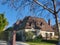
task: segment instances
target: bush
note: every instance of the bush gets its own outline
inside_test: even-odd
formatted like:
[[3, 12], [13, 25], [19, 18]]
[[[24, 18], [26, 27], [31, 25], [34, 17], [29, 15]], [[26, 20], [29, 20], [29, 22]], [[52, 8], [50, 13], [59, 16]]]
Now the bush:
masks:
[[0, 40], [3, 40], [7, 41], [8, 39], [8, 32], [3, 31], [1, 32], [0, 33]]
[[39, 39], [42, 39], [42, 35], [40, 35], [36, 37]]
[[22, 36], [21, 32], [17, 33], [16, 34], [16, 40], [18, 41], [22, 41]]
[[29, 32], [25, 32], [25, 36], [26, 40], [27, 41], [31, 40], [34, 34], [30, 31]]
[[36, 37], [33, 39], [33, 37], [34, 33], [30, 31], [29, 32], [25, 32], [26, 41], [36, 42], [40, 42], [42, 40], [42, 36], [40, 35]]
[[41, 42], [42, 38], [42, 36], [40, 35], [38, 36], [34, 39], [31, 41], [36, 42]]

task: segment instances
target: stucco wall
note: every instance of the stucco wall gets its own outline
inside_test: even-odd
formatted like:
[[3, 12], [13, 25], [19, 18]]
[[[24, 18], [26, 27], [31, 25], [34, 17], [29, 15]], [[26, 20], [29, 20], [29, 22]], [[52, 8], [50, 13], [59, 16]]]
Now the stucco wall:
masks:
[[42, 36], [42, 37], [46, 37], [46, 32], [49, 36], [50, 33], [52, 33], [52, 39], [54, 36], [54, 32], [50, 32], [44, 31], [40, 31], [40, 32]]
[[43, 30], [34, 29], [36, 30], [32, 29], [25, 29], [26, 32], [31, 31], [36, 31], [37, 32], [36, 36], [39, 36], [41, 33], [42, 37], [46, 37], [46, 32], [49, 36], [51, 32], [52, 33], [52, 37], [51, 35], [52, 39], [54, 36], [54, 32], [42, 31]]
[[33, 29], [25, 29], [25, 32], [32, 31], [36, 31]]

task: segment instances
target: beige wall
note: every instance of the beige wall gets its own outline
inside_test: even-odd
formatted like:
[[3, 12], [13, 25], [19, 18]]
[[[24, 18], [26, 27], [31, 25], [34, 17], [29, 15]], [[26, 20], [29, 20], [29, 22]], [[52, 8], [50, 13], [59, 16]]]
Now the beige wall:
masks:
[[25, 29], [25, 32], [32, 31], [36, 31], [33, 29]]
[[[36, 31], [37, 32], [37, 35], [36, 36], [40, 35], [41, 33], [42, 37], [46, 37], [46, 33], [48, 33], [48, 36], [50, 33], [52, 33], [52, 37], [54, 37], [54, 32], [41, 31], [41, 30], [36, 29], [34, 30], [34, 29], [25, 29], [26, 32], [28, 32], [28, 31]], [[37, 31], [36, 31], [37, 30]]]
[[49, 32], [45, 31], [40, 31], [40, 32], [42, 36], [42, 37], [46, 37], [46, 33], [50, 34], [51, 33], [52, 33], [52, 39], [54, 36], [54, 32]]

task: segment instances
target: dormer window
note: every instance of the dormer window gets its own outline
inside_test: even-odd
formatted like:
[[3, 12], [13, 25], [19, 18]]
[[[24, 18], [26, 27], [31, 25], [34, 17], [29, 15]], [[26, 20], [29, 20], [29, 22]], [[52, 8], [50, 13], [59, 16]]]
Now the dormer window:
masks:
[[41, 21], [40, 25], [41, 27], [43, 23]]
[[35, 23], [38, 25], [41, 23], [39, 22]]
[[29, 26], [31, 26], [31, 22], [30, 21]]
[[35, 24], [33, 22], [31, 25], [32, 28], [35, 28]]
[[29, 23], [26, 23], [27, 26], [29, 26]]

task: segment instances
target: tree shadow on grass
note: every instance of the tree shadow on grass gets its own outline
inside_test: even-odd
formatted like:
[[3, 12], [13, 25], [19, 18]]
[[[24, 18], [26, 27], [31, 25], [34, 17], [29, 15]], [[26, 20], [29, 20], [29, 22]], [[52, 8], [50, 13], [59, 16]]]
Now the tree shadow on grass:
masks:
[[59, 42], [56, 40], [41, 40], [41, 42], [52, 43], [53, 44], [57, 44]]

